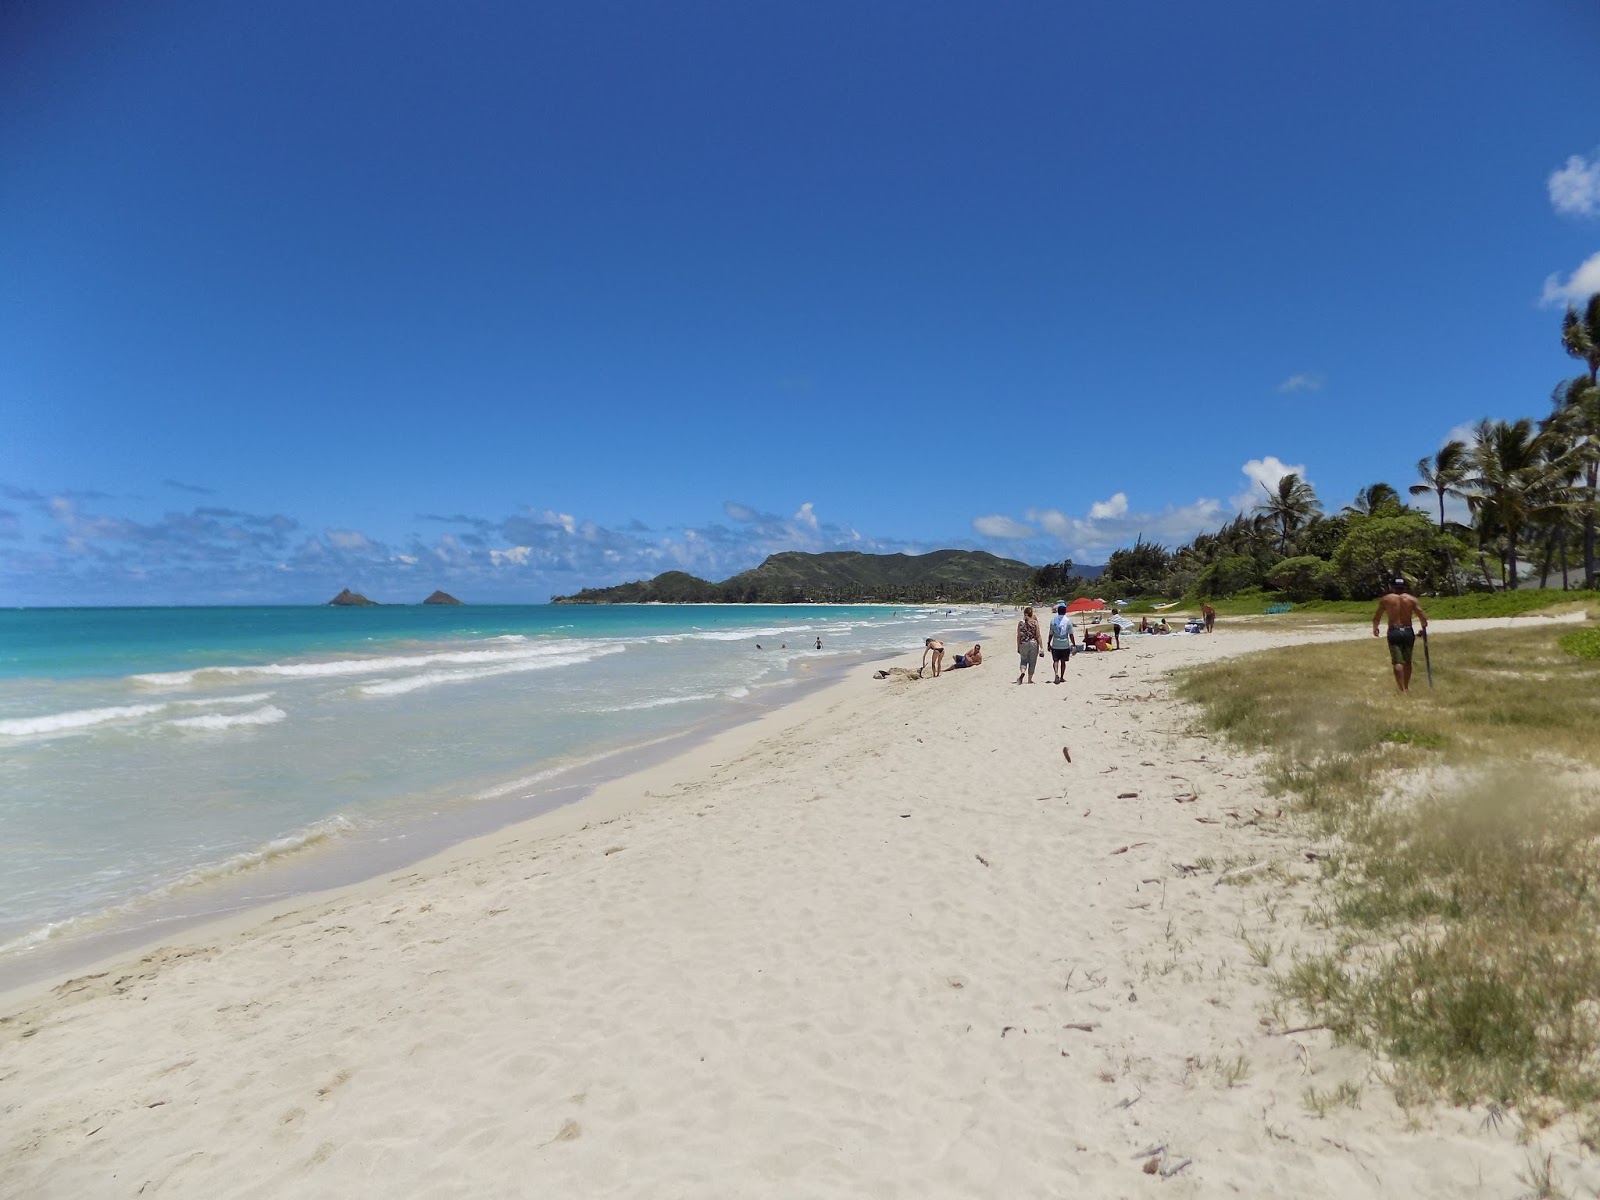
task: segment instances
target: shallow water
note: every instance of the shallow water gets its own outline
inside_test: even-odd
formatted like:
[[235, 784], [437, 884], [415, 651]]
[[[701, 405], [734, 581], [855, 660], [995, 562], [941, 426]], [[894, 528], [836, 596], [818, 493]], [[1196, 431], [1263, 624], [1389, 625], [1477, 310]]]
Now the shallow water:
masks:
[[49, 943], [99, 928], [225, 908], [329, 880], [329, 860], [342, 854], [369, 873], [572, 798], [606, 761], [749, 715], [832, 666], [919, 646], [925, 635], [957, 636], [980, 623], [970, 610], [741, 605], [735, 606], [252, 608], [0, 611], [0, 969]]

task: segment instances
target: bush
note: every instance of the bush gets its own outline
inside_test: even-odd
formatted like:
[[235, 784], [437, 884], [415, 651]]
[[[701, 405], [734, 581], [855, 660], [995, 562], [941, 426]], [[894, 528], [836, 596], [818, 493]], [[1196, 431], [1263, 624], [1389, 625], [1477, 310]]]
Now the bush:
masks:
[[1385, 581], [1399, 573], [1414, 581], [1418, 591], [1437, 591], [1440, 581], [1452, 578], [1451, 558], [1465, 553], [1464, 548], [1439, 530], [1421, 513], [1412, 512], [1391, 516], [1353, 516], [1348, 519], [1348, 532], [1332, 555], [1339, 584], [1355, 599], [1374, 598], [1383, 593]]
[[1246, 588], [1258, 587], [1263, 582], [1259, 566], [1254, 558], [1241, 554], [1220, 559], [1207, 566], [1200, 574], [1195, 588], [1202, 597], [1217, 598], [1229, 597]]
[[1303, 602], [1326, 597], [1331, 588], [1336, 590], [1336, 573], [1330, 564], [1314, 556], [1306, 555], [1283, 560], [1268, 573], [1268, 582], [1292, 601]]

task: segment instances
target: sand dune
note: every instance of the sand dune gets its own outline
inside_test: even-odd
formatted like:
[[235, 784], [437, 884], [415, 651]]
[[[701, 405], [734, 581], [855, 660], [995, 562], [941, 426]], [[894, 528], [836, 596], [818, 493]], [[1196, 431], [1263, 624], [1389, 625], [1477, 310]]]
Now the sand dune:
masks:
[[[1269, 978], [1238, 932], [1288, 951], [1313, 939], [1300, 920], [1315, 890], [1305, 841], [1283, 826], [1251, 763], [1201, 736], [1163, 679], [1174, 666], [1294, 640], [1367, 636], [1360, 625], [1287, 632], [1225, 625], [1216, 636], [1138, 639], [1122, 652], [1074, 659], [1066, 686], [1015, 686], [1007, 625], [985, 666], [935, 680], [871, 681], [868, 671], [651, 770], [608, 785], [581, 806], [465, 846], [417, 869], [215, 931], [0, 1006], [0, 1192], [15, 1197], [704, 1196], [906, 1197], [1215, 1196], [1512, 1196], [1532, 1152], [1477, 1113], [1439, 1108], [1410, 1128], [1365, 1058], [1314, 1031], [1280, 1037], [1264, 1024]], [[1360, 1084], [1360, 1105], [1311, 1115], [1301, 1095]], [[1568, 1183], [1600, 1181], [1556, 1131], [1547, 1144]]]

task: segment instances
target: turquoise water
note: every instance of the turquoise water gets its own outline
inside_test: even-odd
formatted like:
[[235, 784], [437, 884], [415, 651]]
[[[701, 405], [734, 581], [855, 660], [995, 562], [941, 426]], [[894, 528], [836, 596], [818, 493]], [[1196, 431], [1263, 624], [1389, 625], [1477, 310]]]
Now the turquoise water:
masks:
[[[608, 758], [740, 717], [845, 663], [917, 648], [928, 635], [957, 636], [978, 626], [984, 614], [942, 609], [742, 605], [0, 610], [0, 966], [87, 930], [154, 919], [179, 899], [192, 914], [242, 879], [259, 898], [294, 866], [448, 828], [460, 836], [548, 808], [556, 795]], [[416, 844], [413, 857], [438, 847]]]

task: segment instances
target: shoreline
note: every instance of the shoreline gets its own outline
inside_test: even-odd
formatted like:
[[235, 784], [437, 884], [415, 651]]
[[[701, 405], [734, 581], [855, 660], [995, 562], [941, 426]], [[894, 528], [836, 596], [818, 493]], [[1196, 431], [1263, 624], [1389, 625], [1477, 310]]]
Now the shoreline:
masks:
[[[1461, 1109], [1399, 1110], [1364, 1056], [1316, 1032], [1265, 1028], [1271, 978], [1239, 933], [1293, 946], [1317, 897], [1302, 830], [1264, 818], [1277, 808], [1249, 759], [1209, 740], [1165, 682], [1170, 669], [1273, 646], [1370, 636], [1348, 625], [1292, 630], [1220, 626], [1218, 634], [1126, 641], [1122, 652], [1074, 657], [1066, 688], [1015, 685], [1005, 621], [983, 635], [994, 657], [938, 680], [873, 680], [865, 669], [647, 769], [603, 785], [578, 804], [457, 846], [402, 872], [239, 917], [55, 988], [0, 996], [0, 1071], [15, 1098], [0, 1143], [0, 1171], [28, 1196], [166, 1195], [349, 1196], [383, 1185], [413, 1195], [501, 1194], [517, 1186], [565, 1194], [752, 1194], [972, 1196], [1143, 1195], [1155, 1173], [1179, 1195], [1441, 1196], [1510, 1194], [1529, 1150]], [[1342, 1084], [1361, 1102], [1313, 1115], [1300, 1097]], [[1595, 1173], [1570, 1147], [1545, 1138], [1567, 1180]], [[1230, 876], [1229, 864], [1266, 861], [1273, 871]], [[1501, 628], [1510, 618], [1437, 628]]]
[[186, 886], [181, 878], [114, 908], [67, 918], [49, 927], [76, 926], [72, 932], [52, 934], [0, 956], [0, 1010], [18, 996], [151, 950], [175, 938], [201, 937], [214, 927], [226, 927], [369, 884], [400, 870], [420, 869], [460, 847], [491, 840], [508, 831], [586, 805], [599, 791], [687, 755], [706, 743], [801, 703], [812, 694], [835, 687], [857, 668], [896, 656], [873, 653], [839, 656], [800, 676], [730, 703], [727, 711], [661, 737], [607, 751], [556, 769], [549, 786], [494, 799], [480, 799], [347, 838], [313, 839], [282, 856], [271, 856], [237, 871], [221, 873]]

